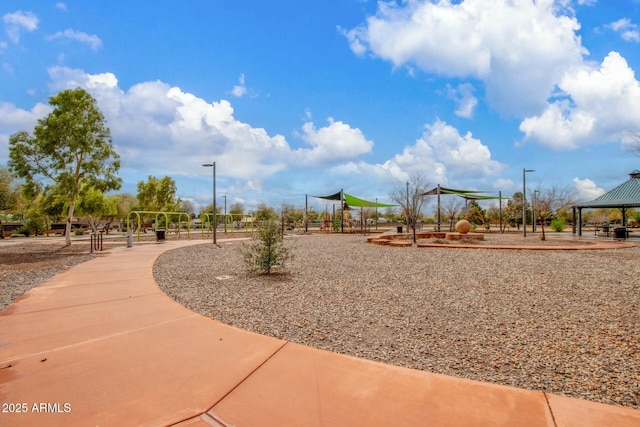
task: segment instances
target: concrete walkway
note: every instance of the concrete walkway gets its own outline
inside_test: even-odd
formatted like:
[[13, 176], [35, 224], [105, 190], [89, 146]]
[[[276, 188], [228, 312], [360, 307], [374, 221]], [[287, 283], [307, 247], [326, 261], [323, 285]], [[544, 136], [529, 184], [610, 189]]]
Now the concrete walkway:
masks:
[[130, 249], [122, 248], [67, 270], [28, 292], [0, 314], [0, 426], [279, 426], [620, 426], [640, 426], [640, 411], [537, 392], [456, 378], [353, 358], [243, 331], [197, 315], [166, 297], [154, 282], [151, 266], [162, 252], [203, 241], [174, 241], [163, 244], [136, 245]]

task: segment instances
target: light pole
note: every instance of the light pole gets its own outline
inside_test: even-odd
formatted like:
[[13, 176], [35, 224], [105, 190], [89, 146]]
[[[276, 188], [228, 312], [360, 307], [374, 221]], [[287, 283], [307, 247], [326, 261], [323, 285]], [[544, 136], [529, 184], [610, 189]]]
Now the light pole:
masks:
[[409, 209], [409, 183], [407, 180], [406, 185], [406, 218], [407, 232], [409, 232], [409, 214], [410, 216]]
[[205, 164], [201, 165], [204, 167], [212, 167], [213, 183], [213, 244], [217, 246], [217, 238], [216, 234], [217, 226], [216, 203], [216, 164], [214, 161], [213, 163]]
[[535, 170], [532, 170], [523, 168], [523, 237], [526, 237], [526, 173], [529, 172], [535, 172]]
[[223, 215], [224, 223], [224, 232], [226, 235], [227, 231], [227, 221], [226, 217], [227, 213], [227, 196], [225, 195], [221, 196], [224, 198], [224, 217]]
[[532, 227], [532, 231], [535, 232], [537, 231], [536, 214], [536, 207], [539, 195], [539, 190], [534, 190], [534, 193], [532, 199], [532, 216], [533, 214], [532, 220], [533, 222]]

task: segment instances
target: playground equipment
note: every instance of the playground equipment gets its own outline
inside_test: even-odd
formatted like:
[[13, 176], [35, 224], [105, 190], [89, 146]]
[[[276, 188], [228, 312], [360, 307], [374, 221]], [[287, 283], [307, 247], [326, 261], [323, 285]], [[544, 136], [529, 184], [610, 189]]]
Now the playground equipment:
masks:
[[[237, 229], [245, 228], [243, 230], [249, 232], [249, 229], [253, 230], [255, 223], [254, 218], [248, 215], [242, 214], [223, 214], [217, 213], [215, 222], [218, 226], [222, 224], [224, 225], [224, 233], [226, 234], [230, 225]], [[204, 235], [205, 228], [207, 229], [207, 233], [211, 233], [213, 225], [213, 213], [204, 213], [202, 215], [203, 221], [201, 229], [201, 234]]]
[[189, 214], [182, 212], [172, 212], [150, 211], [130, 211], [127, 217], [127, 230], [131, 230], [131, 216], [135, 215], [137, 219], [137, 240], [140, 241], [141, 237], [140, 232], [141, 228], [142, 216], [149, 215], [155, 215], [155, 229], [158, 230], [161, 225], [161, 217], [164, 216], [164, 230], [169, 230], [169, 217], [178, 216], [178, 221], [177, 230], [178, 238], [180, 238], [180, 233], [182, 217], [186, 217], [187, 231], [187, 236], [190, 237], [191, 218]]

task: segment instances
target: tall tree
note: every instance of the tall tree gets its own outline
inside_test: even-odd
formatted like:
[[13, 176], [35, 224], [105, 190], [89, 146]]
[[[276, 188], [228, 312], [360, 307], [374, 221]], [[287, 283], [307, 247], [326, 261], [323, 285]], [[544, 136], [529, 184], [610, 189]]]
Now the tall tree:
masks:
[[413, 242], [416, 243], [416, 228], [426, 196], [424, 195], [429, 189], [428, 184], [421, 175], [417, 174], [410, 177], [409, 181], [403, 186], [398, 187], [390, 193], [390, 199], [401, 207], [408, 226], [413, 231]]
[[150, 175], [147, 181], [140, 181], [137, 186], [138, 190], [137, 195], [137, 199], [142, 210], [158, 212], [172, 212], [177, 209], [180, 201], [176, 196], [177, 187], [174, 180], [168, 176], [159, 179]]
[[19, 195], [19, 187], [14, 182], [13, 177], [7, 168], [0, 168], [0, 239], [4, 239], [3, 229], [2, 216], [9, 212], [13, 211], [17, 206], [20, 198]]
[[60, 196], [64, 197], [68, 207], [65, 233], [67, 246], [71, 244], [70, 230], [75, 208], [81, 188], [85, 185], [104, 191], [121, 188], [121, 179], [116, 176], [120, 166], [119, 157], [114, 149], [109, 129], [106, 125], [104, 116], [98, 108], [95, 99], [82, 88], [71, 90], [65, 90], [50, 98], [49, 102], [55, 109], [47, 116], [39, 120], [33, 132], [33, 136], [25, 131], [18, 132], [10, 137], [9, 144], [10, 153], [9, 168], [25, 181], [25, 189], [28, 194], [35, 195], [40, 181], [48, 181], [48, 186], [53, 186]]

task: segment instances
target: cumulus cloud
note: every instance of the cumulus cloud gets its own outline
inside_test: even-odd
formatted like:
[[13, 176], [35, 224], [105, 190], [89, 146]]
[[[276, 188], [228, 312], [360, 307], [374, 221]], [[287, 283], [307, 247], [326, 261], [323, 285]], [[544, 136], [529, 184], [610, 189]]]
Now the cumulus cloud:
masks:
[[24, 31], [31, 32], [38, 28], [39, 18], [32, 12], [29, 11], [25, 12], [20, 10], [12, 13], [8, 13], [3, 16], [3, 21], [5, 25], [5, 31], [12, 42], [19, 43], [21, 33]]
[[100, 38], [95, 35], [91, 35], [84, 32], [78, 31], [71, 29], [67, 29], [45, 37], [45, 39], [49, 41], [62, 39], [66, 39], [80, 42], [86, 44], [93, 50], [98, 50], [102, 46], [102, 42]]
[[456, 88], [448, 87], [447, 95], [457, 103], [457, 107], [454, 113], [459, 117], [468, 118], [472, 118], [478, 102], [477, 98], [473, 95], [474, 87], [470, 84], [467, 83], [463, 84], [459, 84]]
[[573, 179], [576, 195], [576, 199], [578, 203], [587, 202], [593, 200], [602, 195], [606, 192], [603, 188], [598, 187], [593, 181], [587, 178], [581, 180], [577, 176]]
[[576, 33], [580, 26], [575, 17], [562, 15], [555, 1], [464, 0], [459, 2], [409, 0], [400, 4], [396, 2], [379, 2], [378, 11], [363, 24], [353, 29], [343, 31], [354, 53], [360, 55], [369, 52], [375, 56], [392, 62], [395, 67], [416, 67], [425, 72], [460, 78], [476, 78], [485, 82], [489, 103], [503, 113], [518, 115], [530, 114], [544, 107], [547, 98], [565, 70], [581, 63], [586, 51]]
[[40, 103], [36, 104], [31, 110], [25, 110], [18, 108], [14, 105], [4, 102], [0, 102], [0, 164], [8, 159], [8, 143], [10, 135], [18, 131], [23, 130], [29, 132], [33, 129], [39, 119], [45, 116], [51, 112], [52, 108], [48, 105]]
[[618, 32], [623, 40], [633, 42], [640, 42], [640, 32], [637, 25], [632, 23], [628, 18], [623, 18], [608, 25], [613, 31]]
[[554, 149], [574, 149], [583, 145], [619, 140], [622, 136], [621, 132], [640, 130], [640, 117], [637, 113], [640, 102], [640, 84], [624, 58], [618, 52], [610, 52], [598, 68], [587, 64], [565, 73], [558, 86], [561, 91], [557, 99], [553, 100], [541, 114], [525, 118], [519, 128], [525, 135], [524, 142], [532, 141]]
[[239, 78], [239, 84], [234, 86], [232, 90], [232, 94], [237, 97], [241, 97], [247, 93], [247, 89], [245, 83], [245, 78], [244, 74], [241, 74]]
[[[112, 73], [88, 74], [82, 70], [56, 66], [49, 69], [51, 92], [80, 87], [89, 91], [96, 100], [105, 117], [124, 168], [152, 173], [182, 174], [189, 175], [200, 171], [200, 164], [213, 160], [219, 162], [219, 173], [232, 179], [238, 179], [251, 184], [252, 188], [260, 188], [263, 179], [284, 170], [295, 167], [318, 167], [329, 168], [355, 161], [362, 155], [371, 152], [374, 143], [366, 139], [361, 130], [341, 121], [330, 119], [325, 127], [316, 127], [313, 122], [306, 122], [299, 133], [300, 138], [310, 146], [293, 150], [283, 135], [269, 135], [265, 129], [254, 127], [235, 118], [233, 106], [225, 99], [211, 102], [160, 81], [150, 81], [137, 84], [126, 90], [120, 88], [117, 77]], [[27, 131], [33, 129], [37, 119], [46, 115], [51, 108], [40, 104], [29, 113], [9, 104], [0, 104], [0, 134], [6, 128], [6, 135], [16, 131], [15, 124], [22, 123]]]
[[[269, 135], [267, 131], [242, 122], [235, 117], [232, 104], [227, 100], [208, 101], [162, 81], [143, 82], [126, 89], [120, 87], [117, 77], [112, 73], [89, 74], [81, 70], [57, 66], [49, 69], [51, 93], [70, 88], [82, 87], [91, 93], [105, 117], [124, 170], [138, 176], [165, 174], [173, 176], [207, 175], [207, 171], [199, 165], [212, 161], [217, 161], [217, 173], [247, 191], [261, 191], [264, 183], [293, 168], [314, 179], [325, 180], [329, 188], [340, 182], [346, 184], [357, 174], [367, 178], [359, 182], [387, 186], [406, 181], [413, 173], [421, 173], [428, 182], [446, 184], [449, 178], [468, 179], [496, 175], [504, 166], [492, 159], [488, 148], [469, 133], [462, 135], [453, 127], [439, 120], [426, 126], [422, 136], [412, 145], [385, 162], [371, 165], [360, 158], [372, 152], [374, 145], [360, 129], [342, 121], [329, 118], [323, 127], [310, 120], [311, 113], [295, 136], [307, 145], [293, 150], [283, 135]], [[31, 131], [39, 119], [51, 111], [50, 105], [38, 104], [30, 112], [6, 103], [0, 105], [0, 157], [6, 157], [8, 136], [20, 129]], [[370, 188], [363, 187], [361, 194], [369, 194]]]
[[313, 148], [304, 148], [297, 151], [296, 155], [303, 164], [325, 164], [330, 162], [345, 161], [352, 160], [363, 154], [370, 153], [373, 147], [373, 142], [367, 139], [359, 128], [353, 128], [348, 124], [328, 118], [328, 126], [317, 129], [313, 122], [307, 122], [303, 124], [301, 138]]
[[430, 182], [446, 183], [448, 179], [466, 179], [481, 178], [498, 174], [505, 166], [492, 159], [488, 147], [484, 145], [469, 132], [464, 135], [460, 134], [457, 129], [440, 120], [436, 120], [433, 124], [426, 125], [422, 137], [417, 140], [415, 144], [404, 148], [403, 152], [381, 165], [385, 169], [389, 170], [392, 175], [401, 180], [406, 180], [411, 174], [420, 173]]

